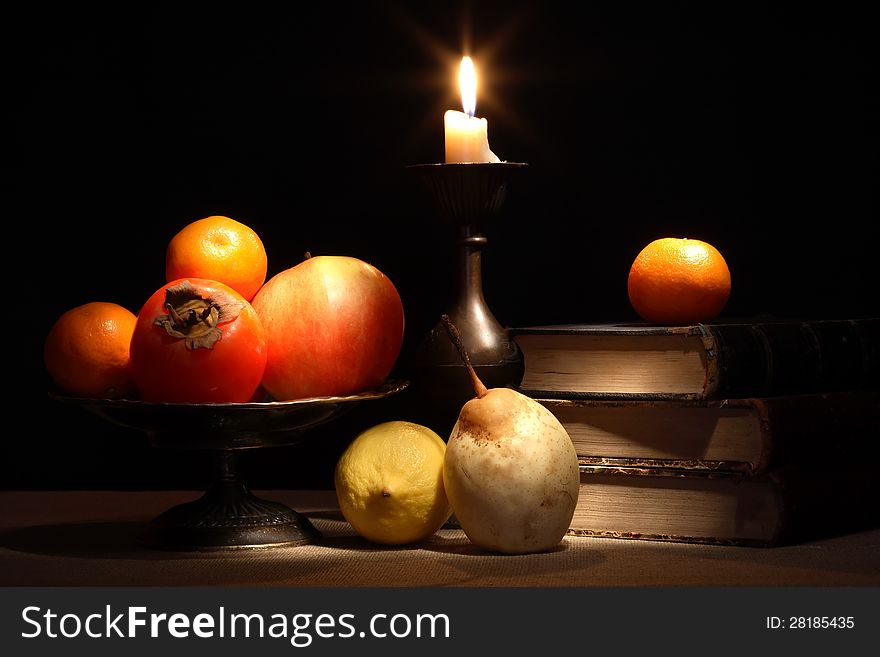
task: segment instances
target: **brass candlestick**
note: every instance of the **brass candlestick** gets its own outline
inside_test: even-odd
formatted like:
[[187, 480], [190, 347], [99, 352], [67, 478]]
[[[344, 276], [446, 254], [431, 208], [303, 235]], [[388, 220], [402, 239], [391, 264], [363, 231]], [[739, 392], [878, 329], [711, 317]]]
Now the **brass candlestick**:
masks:
[[[484, 297], [482, 279], [482, 252], [489, 240], [483, 235], [484, 227], [498, 216], [505, 201], [509, 181], [515, 173], [522, 172], [527, 165], [523, 163], [502, 162], [496, 163], [424, 164], [407, 167], [427, 186], [435, 209], [442, 219], [455, 227], [458, 237], [458, 271], [455, 296], [451, 308], [446, 312], [458, 329], [475, 370], [487, 387], [501, 387], [519, 384], [523, 374], [523, 358], [518, 346], [510, 338], [507, 330], [493, 315]], [[441, 435], [448, 434], [463, 404], [474, 396], [471, 381], [440, 317], [443, 313], [438, 311], [438, 321], [417, 347], [413, 374], [414, 390], [424, 398], [431, 413], [434, 426]]]

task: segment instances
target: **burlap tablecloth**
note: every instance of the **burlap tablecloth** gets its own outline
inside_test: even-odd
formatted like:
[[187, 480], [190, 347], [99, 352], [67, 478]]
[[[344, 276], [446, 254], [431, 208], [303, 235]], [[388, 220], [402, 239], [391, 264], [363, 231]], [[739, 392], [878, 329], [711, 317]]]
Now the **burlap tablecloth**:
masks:
[[170, 552], [144, 549], [136, 540], [145, 522], [175, 504], [197, 498], [198, 491], [95, 492], [0, 492], [0, 586], [235, 586], [358, 587], [515, 586], [519, 587], [664, 586], [853, 586], [880, 585], [880, 529], [783, 548], [748, 548], [596, 538], [566, 537], [558, 550], [544, 554], [513, 556], [487, 554], [474, 547], [460, 530], [444, 529], [423, 543], [394, 549], [373, 545], [357, 536], [339, 514], [332, 491], [258, 491], [259, 496], [283, 502], [308, 516], [325, 537], [318, 545], [215, 553]]

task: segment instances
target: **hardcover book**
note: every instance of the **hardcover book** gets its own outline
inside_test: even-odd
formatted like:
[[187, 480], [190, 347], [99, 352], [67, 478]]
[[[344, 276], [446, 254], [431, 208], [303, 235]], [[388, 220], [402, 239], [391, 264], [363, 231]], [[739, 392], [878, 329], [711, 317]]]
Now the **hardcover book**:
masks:
[[587, 536], [769, 547], [877, 527], [880, 520], [880, 509], [874, 501], [880, 492], [880, 481], [870, 463], [855, 466], [783, 467], [755, 477], [743, 477], [734, 473], [610, 467], [582, 465], [579, 497], [568, 534]]
[[781, 320], [746, 320], [688, 326], [656, 326], [644, 324], [590, 324], [520, 327], [509, 330], [524, 355], [524, 376], [518, 388], [532, 397], [669, 399], [713, 399], [770, 396], [855, 389], [877, 388], [880, 377], [880, 318], [795, 321]]
[[856, 455], [861, 459], [877, 458], [880, 454], [880, 391], [863, 390], [773, 397], [714, 400], [671, 400], [539, 399], [560, 421], [569, 433], [581, 463], [595, 465], [720, 470], [755, 474], [789, 463], [846, 462]]

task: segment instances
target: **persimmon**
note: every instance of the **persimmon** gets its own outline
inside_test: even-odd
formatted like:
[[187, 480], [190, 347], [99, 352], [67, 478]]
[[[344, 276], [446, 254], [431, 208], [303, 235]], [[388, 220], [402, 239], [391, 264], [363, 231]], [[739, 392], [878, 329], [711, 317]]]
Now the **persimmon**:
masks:
[[175, 280], [158, 289], [147, 301], [139, 313], [131, 342], [131, 365], [134, 380], [143, 400], [154, 402], [199, 403], [250, 402], [260, 385], [266, 363], [266, 337], [261, 321], [246, 299], [230, 287], [217, 281], [194, 278]]

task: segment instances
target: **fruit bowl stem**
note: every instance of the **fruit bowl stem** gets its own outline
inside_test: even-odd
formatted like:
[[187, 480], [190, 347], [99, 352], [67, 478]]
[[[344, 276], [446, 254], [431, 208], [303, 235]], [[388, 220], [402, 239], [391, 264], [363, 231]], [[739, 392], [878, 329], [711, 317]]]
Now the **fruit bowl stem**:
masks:
[[204, 494], [197, 500], [172, 507], [150, 522], [141, 540], [149, 547], [180, 550], [217, 550], [301, 545], [320, 541], [321, 535], [308, 519], [281, 503], [263, 499], [253, 495], [239, 474], [235, 450], [217, 450], [215, 478]]

